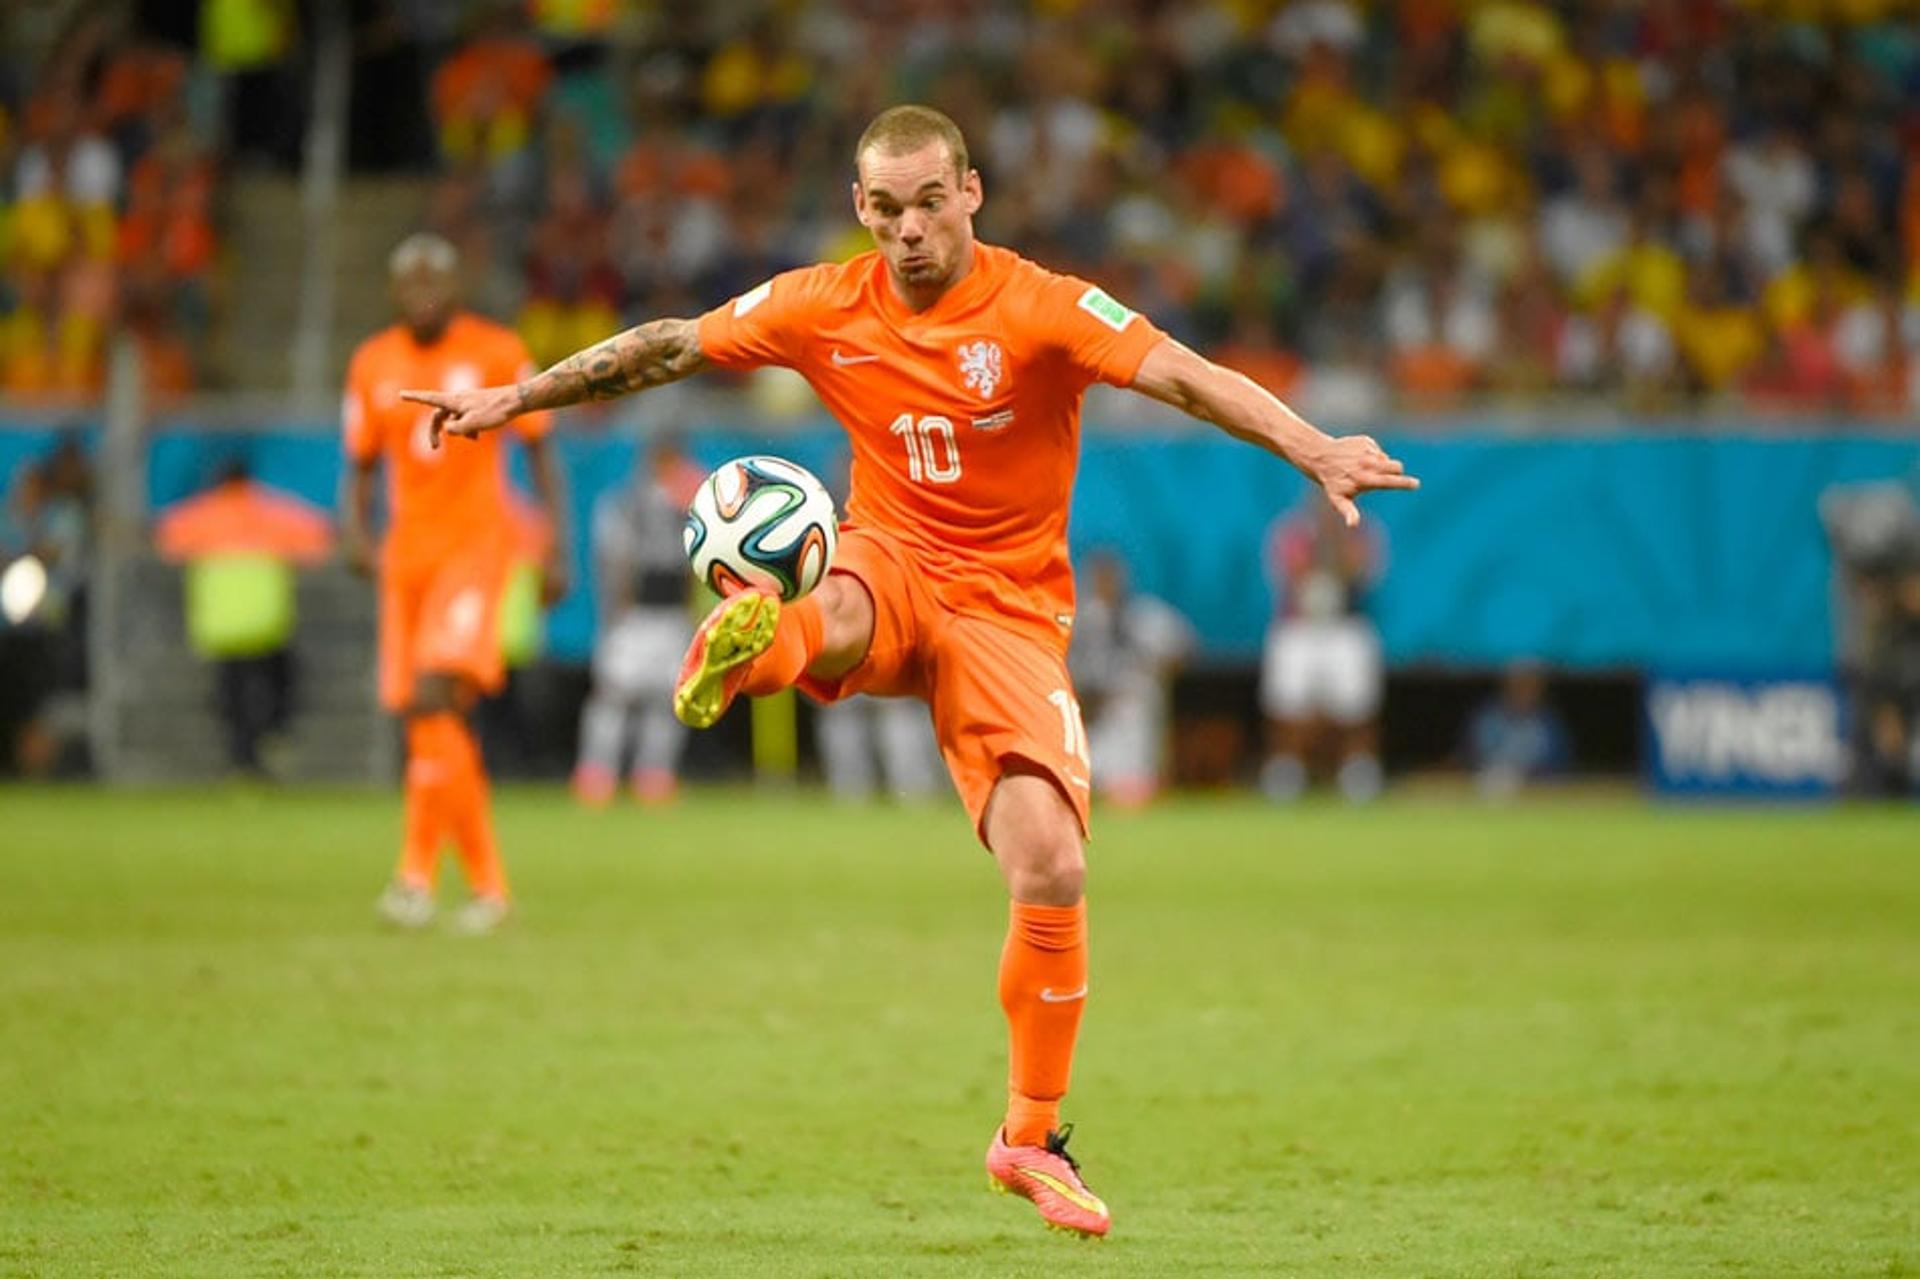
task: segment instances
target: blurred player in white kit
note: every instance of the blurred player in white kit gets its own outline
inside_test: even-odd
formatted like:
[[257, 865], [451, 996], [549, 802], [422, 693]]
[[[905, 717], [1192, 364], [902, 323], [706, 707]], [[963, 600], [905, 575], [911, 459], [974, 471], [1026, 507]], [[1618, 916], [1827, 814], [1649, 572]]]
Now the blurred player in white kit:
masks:
[[1315, 760], [1332, 758], [1337, 786], [1350, 802], [1365, 802], [1377, 796], [1384, 779], [1378, 757], [1378, 716], [1384, 688], [1384, 666], [1378, 633], [1367, 611], [1367, 595], [1380, 575], [1384, 552], [1374, 524], [1351, 529], [1323, 502], [1310, 498], [1274, 521], [1267, 536], [1266, 560], [1277, 608], [1263, 654], [1259, 700], [1268, 723], [1268, 755], [1260, 775], [1261, 790], [1276, 803], [1291, 800], [1305, 791]]
[[1124, 807], [1150, 803], [1163, 784], [1171, 677], [1194, 646], [1194, 633], [1186, 618], [1164, 601], [1131, 591], [1127, 567], [1115, 554], [1103, 551], [1090, 555], [1081, 569], [1087, 587], [1078, 602], [1068, 660], [1086, 719], [1093, 780], [1103, 797]]
[[596, 506], [591, 534], [595, 577], [602, 618], [592, 664], [593, 687], [582, 713], [579, 757], [574, 777], [575, 794], [586, 804], [601, 806], [614, 799], [631, 744], [631, 784], [635, 797], [643, 803], [661, 803], [674, 797], [687, 729], [673, 715], [671, 705], [674, 671], [694, 629], [689, 608], [690, 579], [682, 539], [686, 509], [704, 474], [671, 436], [662, 436], [649, 448], [626, 488], [603, 497]]

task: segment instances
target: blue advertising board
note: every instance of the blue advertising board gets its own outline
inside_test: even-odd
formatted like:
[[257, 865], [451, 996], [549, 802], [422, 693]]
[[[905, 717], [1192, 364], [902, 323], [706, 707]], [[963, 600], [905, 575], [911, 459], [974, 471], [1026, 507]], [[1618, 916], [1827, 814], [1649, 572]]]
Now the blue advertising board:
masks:
[[1642, 753], [1647, 784], [1661, 794], [1697, 796], [1815, 798], [1833, 795], [1844, 779], [1847, 759], [1845, 699], [1835, 680], [1823, 675], [1739, 676], [1665, 673], [1648, 679], [1644, 705], [1645, 748]]

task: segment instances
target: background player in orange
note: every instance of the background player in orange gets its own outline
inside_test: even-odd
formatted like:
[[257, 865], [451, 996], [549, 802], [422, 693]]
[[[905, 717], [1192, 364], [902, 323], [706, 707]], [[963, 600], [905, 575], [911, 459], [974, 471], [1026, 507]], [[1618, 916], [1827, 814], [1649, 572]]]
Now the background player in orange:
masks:
[[858, 692], [921, 696], [931, 704], [942, 752], [979, 835], [997, 860], [1013, 902], [998, 984], [1010, 1038], [1009, 1106], [987, 1152], [993, 1182], [1032, 1201], [1048, 1224], [1095, 1235], [1108, 1231], [1109, 1211], [1082, 1181], [1057, 1118], [1088, 987], [1084, 846], [1089, 798], [1085, 736], [1064, 661], [1074, 602], [1066, 530], [1083, 392], [1095, 379], [1130, 387], [1209, 421], [1294, 463], [1352, 523], [1359, 492], [1418, 485], [1368, 437], [1329, 438], [1249, 379], [1202, 358], [1099, 289], [975, 240], [971, 221], [984, 196], [959, 130], [940, 112], [900, 106], [877, 116], [857, 144], [854, 207], [877, 249], [848, 262], [785, 273], [696, 320], [653, 320], [512, 386], [408, 395], [436, 409], [435, 428], [466, 436], [493, 430], [525, 412], [638, 391], [711, 367], [782, 365], [798, 369], [849, 434], [853, 455], [847, 519], [831, 574], [812, 594], [789, 607], [754, 591], [720, 602], [696, 634], [676, 689], [676, 711], [695, 727], [713, 723], [737, 693], [759, 694], [796, 684], [823, 701]]
[[[364, 341], [350, 363], [343, 411], [345, 444], [352, 468], [344, 515], [343, 548], [357, 569], [378, 575], [380, 597], [379, 678], [382, 703], [406, 720], [405, 829], [396, 876], [377, 903], [381, 917], [401, 927], [424, 927], [434, 914], [434, 885], [441, 846], [451, 838], [462, 861], [473, 896], [456, 921], [465, 931], [489, 931], [506, 918], [510, 896], [492, 825], [487, 776], [468, 716], [478, 698], [503, 682], [498, 611], [514, 558], [504, 448], [498, 437], [437, 449], [429, 413], [400, 399], [401, 388], [429, 386], [452, 392], [531, 374], [526, 348], [513, 331], [458, 309], [458, 259], [451, 243], [432, 235], [414, 235], [395, 248], [388, 267], [400, 322]], [[533, 412], [516, 421], [545, 516], [556, 531], [563, 529], [559, 475], [545, 442], [550, 416]], [[389, 528], [376, 556], [370, 533], [376, 473], [387, 468]], [[566, 592], [565, 536], [555, 536], [542, 592], [550, 602]]]

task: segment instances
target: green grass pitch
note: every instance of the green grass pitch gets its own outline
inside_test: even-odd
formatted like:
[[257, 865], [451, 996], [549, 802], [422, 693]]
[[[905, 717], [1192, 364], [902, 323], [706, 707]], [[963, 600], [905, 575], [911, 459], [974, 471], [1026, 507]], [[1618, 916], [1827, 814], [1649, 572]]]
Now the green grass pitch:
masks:
[[1090, 1181], [1115, 1208], [1115, 1235], [1096, 1245], [1043, 1232], [1027, 1205], [987, 1195], [980, 1159], [1002, 1101], [1003, 1027], [993, 992], [1004, 896], [957, 809], [848, 811], [811, 798], [704, 792], [663, 813], [575, 811], [556, 791], [506, 790], [499, 819], [524, 911], [510, 932], [490, 939], [382, 934], [370, 918], [398, 825], [398, 798], [379, 792], [123, 793], [0, 790], [0, 1275], [497, 1276], [699, 1275], [1894, 1276], [1920, 1273], [1920, 819], [1906, 811], [1655, 811], [1628, 801], [1537, 802], [1506, 810], [1406, 799], [1363, 812], [1198, 799], [1101, 819], [1092, 855], [1093, 991], [1068, 1110]]

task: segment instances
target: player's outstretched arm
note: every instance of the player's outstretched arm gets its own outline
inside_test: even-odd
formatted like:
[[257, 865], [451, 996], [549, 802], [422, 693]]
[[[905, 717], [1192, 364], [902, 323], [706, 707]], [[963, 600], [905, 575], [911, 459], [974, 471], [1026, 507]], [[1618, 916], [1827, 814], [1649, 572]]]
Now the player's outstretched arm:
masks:
[[591, 400], [611, 399], [682, 379], [708, 366], [699, 346], [696, 320], [660, 319], [636, 326], [572, 355], [544, 371], [515, 385], [487, 387], [464, 391], [402, 390], [401, 398], [430, 406], [435, 410], [429, 433], [436, 447], [443, 432], [472, 437], [501, 427], [521, 413], [569, 406]]
[[1417, 489], [1420, 483], [1369, 436], [1332, 437], [1317, 429], [1245, 375], [1204, 358], [1179, 342], [1167, 337], [1149, 351], [1135, 375], [1131, 388], [1215, 425], [1238, 438], [1260, 445], [1292, 464], [1320, 486], [1348, 525], [1358, 524], [1359, 512], [1353, 499], [1363, 492], [1385, 489]]

